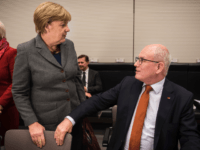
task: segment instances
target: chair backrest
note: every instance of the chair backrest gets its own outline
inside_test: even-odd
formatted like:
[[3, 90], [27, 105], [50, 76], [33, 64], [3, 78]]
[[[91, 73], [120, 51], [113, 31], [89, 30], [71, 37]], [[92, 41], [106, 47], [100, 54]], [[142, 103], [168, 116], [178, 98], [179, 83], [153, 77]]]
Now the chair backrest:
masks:
[[117, 105], [114, 105], [112, 108], [112, 113], [113, 127], [114, 127], [116, 121], [117, 113]]
[[[24, 130], [16, 129], [14, 130], [9, 130], [6, 132], [5, 139], [5, 150], [42, 150], [36, 146], [32, 141], [31, 137], [30, 136], [29, 130]], [[71, 148], [71, 144], [72, 138], [71, 134], [66, 134], [64, 142], [65, 143], [61, 146], [57, 146], [56, 142], [54, 138], [54, 131], [44, 131], [45, 139], [45, 146], [41, 149], [46, 150], [70, 150]]]

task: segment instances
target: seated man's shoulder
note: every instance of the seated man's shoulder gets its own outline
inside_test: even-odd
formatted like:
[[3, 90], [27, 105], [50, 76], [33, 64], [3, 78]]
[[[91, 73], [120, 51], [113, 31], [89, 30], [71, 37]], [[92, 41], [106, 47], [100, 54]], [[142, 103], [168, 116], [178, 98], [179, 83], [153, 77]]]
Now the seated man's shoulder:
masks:
[[142, 83], [142, 82], [138, 80], [133, 76], [127, 76], [125, 77], [124, 77], [123, 81], [125, 82], [132, 83], [130, 84], [135, 83]]
[[97, 73], [96, 72], [98, 73], [98, 71], [94, 70], [89, 68], [89, 71]]
[[99, 72], [95, 70], [91, 69], [89, 69], [89, 72], [96, 75], [97, 74], [99, 74]]
[[176, 96], [183, 97], [192, 97], [193, 95], [193, 93], [189, 91], [185, 88], [173, 82], [168, 80], [168, 82], [169, 82], [171, 86], [166, 87], [171, 90], [173, 90], [174, 93], [175, 91]]

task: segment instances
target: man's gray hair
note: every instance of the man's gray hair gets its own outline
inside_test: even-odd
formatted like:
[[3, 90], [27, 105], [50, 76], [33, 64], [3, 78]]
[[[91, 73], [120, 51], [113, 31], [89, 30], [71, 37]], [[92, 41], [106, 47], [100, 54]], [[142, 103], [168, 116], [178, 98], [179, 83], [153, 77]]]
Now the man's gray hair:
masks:
[[6, 32], [4, 24], [0, 21], [0, 40], [4, 38], [6, 38]]
[[157, 47], [154, 54], [154, 58], [156, 61], [160, 61], [164, 62], [165, 68], [165, 72], [164, 72], [166, 76], [171, 62], [171, 56], [167, 49], [165, 48], [167, 47]]

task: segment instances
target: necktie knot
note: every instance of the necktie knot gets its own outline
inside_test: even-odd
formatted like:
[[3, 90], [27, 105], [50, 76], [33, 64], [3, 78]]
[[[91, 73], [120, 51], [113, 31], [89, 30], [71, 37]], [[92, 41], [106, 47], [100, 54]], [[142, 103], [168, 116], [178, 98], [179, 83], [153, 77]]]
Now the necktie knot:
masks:
[[148, 94], [152, 89], [152, 87], [150, 85], [146, 85], [145, 88], [145, 90]]

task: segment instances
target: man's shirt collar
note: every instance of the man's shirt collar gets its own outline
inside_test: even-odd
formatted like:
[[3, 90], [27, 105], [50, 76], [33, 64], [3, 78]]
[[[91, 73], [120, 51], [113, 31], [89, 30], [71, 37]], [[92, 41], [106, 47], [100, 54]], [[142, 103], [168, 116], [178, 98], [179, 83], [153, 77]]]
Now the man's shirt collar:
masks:
[[[165, 78], [160, 81], [154, 84], [150, 85], [153, 89], [156, 94], [157, 94], [162, 91], [165, 80]], [[147, 84], [143, 83], [143, 87]]]

